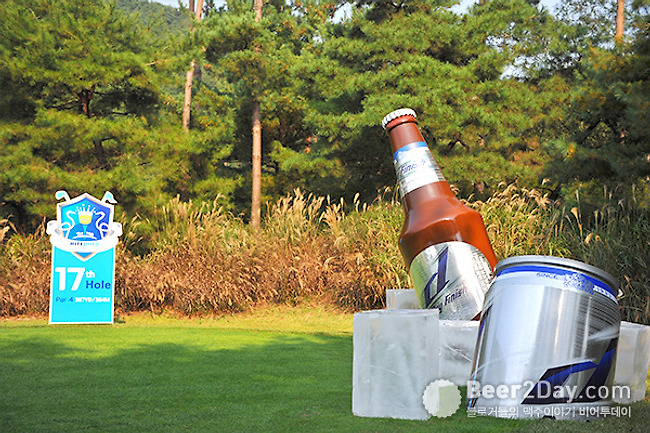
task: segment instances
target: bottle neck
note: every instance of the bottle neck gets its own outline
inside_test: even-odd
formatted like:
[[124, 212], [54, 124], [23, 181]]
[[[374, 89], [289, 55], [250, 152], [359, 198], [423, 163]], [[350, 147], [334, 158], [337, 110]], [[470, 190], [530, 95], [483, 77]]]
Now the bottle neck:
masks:
[[389, 136], [393, 152], [394, 153], [411, 143], [418, 142], [423, 142], [425, 141], [417, 125], [416, 119], [412, 116], [406, 115], [393, 120], [386, 126]]
[[429, 196], [450, 192], [449, 186], [440, 169], [428, 148], [413, 116], [405, 115], [392, 120], [385, 128], [388, 132], [393, 152], [393, 159], [402, 197], [418, 189], [424, 188]]

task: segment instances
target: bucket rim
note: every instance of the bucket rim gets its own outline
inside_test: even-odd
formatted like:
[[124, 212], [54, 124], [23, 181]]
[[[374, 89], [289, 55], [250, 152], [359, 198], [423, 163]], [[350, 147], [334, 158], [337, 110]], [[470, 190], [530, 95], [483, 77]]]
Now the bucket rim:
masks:
[[523, 255], [510, 257], [499, 261], [495, 267], [494, 272], [495, 276], [505, 269], [515, 266], [527, 264], [538, 264], [558, 266], [572, 270], [590, 274], [611, 286], [615, 293], [618, 291], [619, 287], [618, 281], [609, 273], [599, 268], [577, 260], [552, 256], [536, 255]]

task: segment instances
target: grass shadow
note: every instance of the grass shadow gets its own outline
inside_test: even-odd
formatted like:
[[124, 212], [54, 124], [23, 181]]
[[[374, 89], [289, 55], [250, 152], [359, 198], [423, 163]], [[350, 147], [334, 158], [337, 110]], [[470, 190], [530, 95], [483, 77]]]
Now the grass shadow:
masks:
[[[44, 326], [5, 328], [0, 331], [0, 432], [163, 432], [170, 431], [221, 432], [397, 432], [530, 431], [532, 427], [547, 428], [538, 422], [511, 421], [488, 418], [470, 418], [461, 410], [450, 418], [413, 421], [354, 417], [351, 412], [352, 372], [352, 340], [349, 335], [303, 334], [208, 328]], [[603, 431], [617, 431], [606, 427]]]

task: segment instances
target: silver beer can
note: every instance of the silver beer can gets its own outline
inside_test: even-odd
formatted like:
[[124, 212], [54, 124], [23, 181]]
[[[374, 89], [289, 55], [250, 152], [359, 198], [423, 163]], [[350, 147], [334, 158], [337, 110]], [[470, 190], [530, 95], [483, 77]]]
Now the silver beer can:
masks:
[[468, 383], [468, 410], [475, 413], [507, 418], [530, 418], [585, 419], [604, 415], [609, 409], [614, 392], [625, 392], [612, 387], [620, 322], [620, 316], [617, 299], [618, 284], [611, 275], [593, 266], [574, 260], [545, 256], [517, 256], [500, 261], [495, 268], [495, 277], [486, 295], [479, 331], [471, 379]]

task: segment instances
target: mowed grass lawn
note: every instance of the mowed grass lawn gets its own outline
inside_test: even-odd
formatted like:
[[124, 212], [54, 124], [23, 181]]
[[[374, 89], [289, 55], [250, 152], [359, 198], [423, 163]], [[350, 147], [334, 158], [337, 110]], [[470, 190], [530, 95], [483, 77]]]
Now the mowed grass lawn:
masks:
[[650, 401], [646, 400], [631, 406], [631, 416], [627, 418], [612, 417], [591, 422], [542, 420], [532, 421], [495, 419], [490, 417], [470, 418], [462, 409], [450, 418], [416, 421], [354, 417], [351, 410], [352, 376], [352, 315], [319, 308], [272, 307], [252, 313], [206, 319], [183, 319], [145, 314], [126, 316], [112, 325], [48, 325], [44, 319], [0, 320], [0, 432], [382, 432], [485, 432], [492, 431], [597, 432], [647, 431], [650, 420]]

